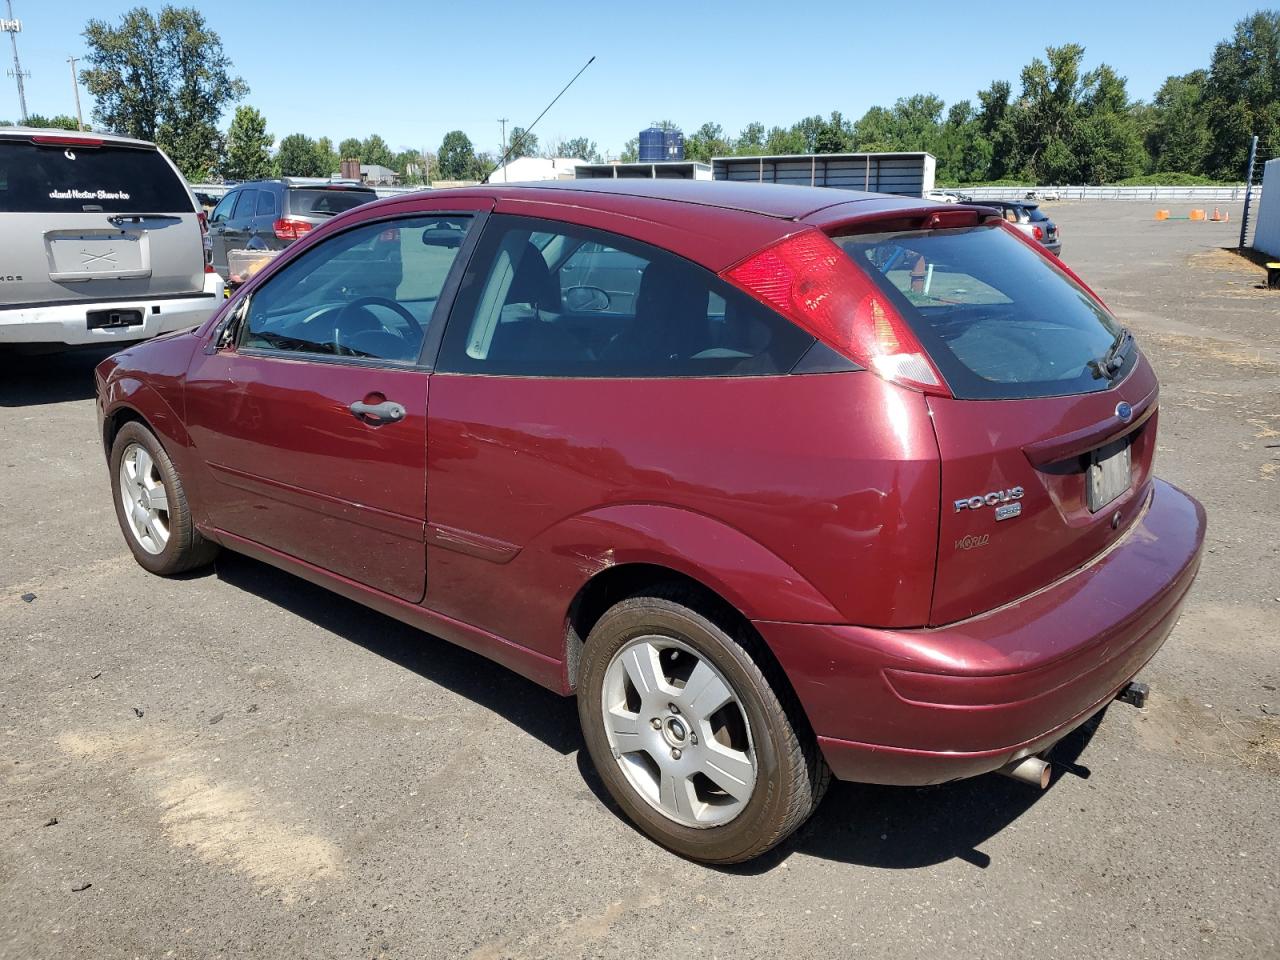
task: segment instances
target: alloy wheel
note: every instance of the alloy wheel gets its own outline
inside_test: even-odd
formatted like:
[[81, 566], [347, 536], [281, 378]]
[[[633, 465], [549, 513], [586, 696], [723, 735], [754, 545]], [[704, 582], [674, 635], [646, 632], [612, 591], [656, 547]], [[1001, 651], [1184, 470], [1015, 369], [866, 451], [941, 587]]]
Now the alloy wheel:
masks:
[[746, 808], [757, 782], [757, 761], [746, 712], [727, 678], [702, 654], [673, 637], [650, 635], [631, 640], [615, 654], [606, 669], [602, 691], [602, 711], [608, 742], [616, 762], [632, 788], [653, 807], [678, 824], [698, 828], [720, 826], [733, 820]]
[[154, 458], [141, 444], [131, 443], [121, 457], [119, 469], [119, 491], [128, 528], [137, 543], [148, 553], [158, 555], [164, 551], [170, 536], [168, 497]]

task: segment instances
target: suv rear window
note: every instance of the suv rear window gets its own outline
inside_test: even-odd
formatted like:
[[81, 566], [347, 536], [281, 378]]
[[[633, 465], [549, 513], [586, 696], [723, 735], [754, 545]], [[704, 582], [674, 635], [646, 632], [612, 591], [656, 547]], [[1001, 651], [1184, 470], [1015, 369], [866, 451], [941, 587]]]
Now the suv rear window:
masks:
[[25, 212], [192, 213], [196, 207], [186, 185], [156, 149], [104, 145], [100, 147], [45, 145], [0, 138], [0, 212]]
[[[1121, 336], [1121, 326], [1095, 299], [1033, 249], [998, 225], [959, 229], [856, 235], [832, 238], [883, 289], [918, 336], [959, 399], [1005, 399], [1089, 393], [1108, 389], [1112, 381], [1096, 372], [1096, 363]], [[1132, 365], [1136, 351], [1129, 350], [1119, 376]]]
[[321, 188], [317, 189], [291, 189], [288, 193], [289, 213], [298, 216], [326, 217], [335, 215], [376, 199], [376, 193], [371, 190], [341, 190]]

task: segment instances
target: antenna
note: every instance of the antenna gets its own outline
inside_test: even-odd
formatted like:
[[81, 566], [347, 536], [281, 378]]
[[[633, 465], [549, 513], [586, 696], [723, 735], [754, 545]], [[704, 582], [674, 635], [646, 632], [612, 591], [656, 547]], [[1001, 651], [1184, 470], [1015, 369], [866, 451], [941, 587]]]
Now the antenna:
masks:
[[[596, 57], [592, 56], [587, 62], [571, 79], [525, 130], [526, 134], [532, 132], [533, 128], [569, 88], [594, 61]], [[513, 139], [512, 144], [505, 150], [503, 156], [495, 166], [489, 170], [481, 182], [487, 183], [491, 175], [500, 167], [505, 165], [511, 151], [515, 148], [516, 144]]]

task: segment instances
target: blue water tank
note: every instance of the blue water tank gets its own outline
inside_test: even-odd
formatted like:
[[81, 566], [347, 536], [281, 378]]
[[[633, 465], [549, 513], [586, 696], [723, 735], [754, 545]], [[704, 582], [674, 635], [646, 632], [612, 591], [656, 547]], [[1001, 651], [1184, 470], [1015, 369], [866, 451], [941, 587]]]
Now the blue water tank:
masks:
[[639, 132], [638, 159], [643, 162], [658, 162], [666, 159], [666, 135], [663, 130], [657, 127], [652, 127]]
[[684, 161], [684, 138], [683, 133], [679, 130], [669, 130], [665, 132], [664, 144], [665, 152], [665, 159], [671, 161]]

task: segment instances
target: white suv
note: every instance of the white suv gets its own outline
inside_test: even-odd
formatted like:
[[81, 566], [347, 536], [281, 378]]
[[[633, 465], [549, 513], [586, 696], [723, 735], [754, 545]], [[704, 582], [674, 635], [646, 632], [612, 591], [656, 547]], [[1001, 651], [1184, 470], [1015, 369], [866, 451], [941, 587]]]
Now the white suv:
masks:
[[0, 128], [0, 346], [59, 347], [134, 341], [200, 324], [223, 302], [223, 280], [209, 267], [205, 219], [177, 168], [154, 144], [116, 136], [18, 127]]

